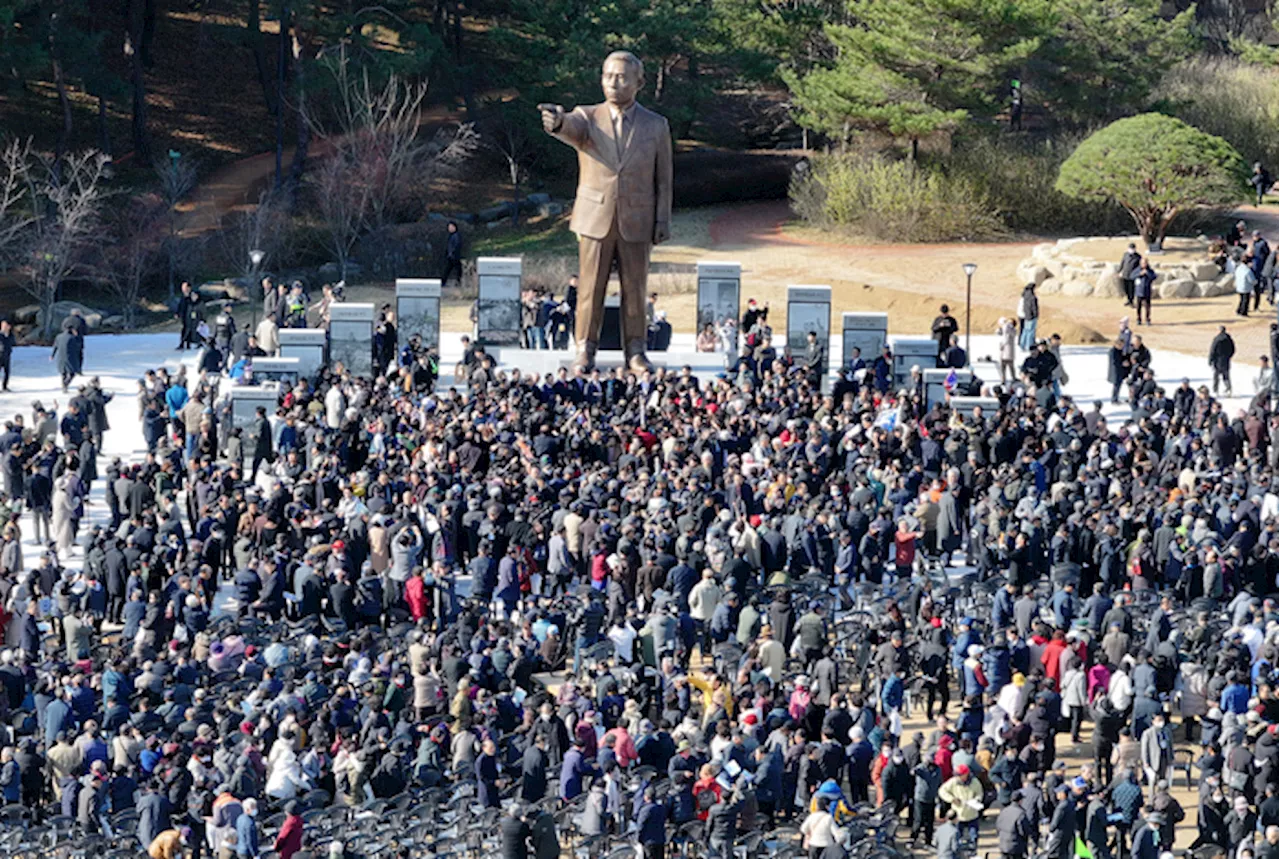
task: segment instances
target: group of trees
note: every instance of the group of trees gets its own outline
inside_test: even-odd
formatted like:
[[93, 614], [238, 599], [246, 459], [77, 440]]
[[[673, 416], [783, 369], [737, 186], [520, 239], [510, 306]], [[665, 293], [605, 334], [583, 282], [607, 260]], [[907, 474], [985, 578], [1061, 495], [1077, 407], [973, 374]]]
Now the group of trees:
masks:
[[1042, 123], [1084, 126], [1144, 108], [1156, 81], [1195, 47], [1193, 9], [1169, 18], [1162, 17], [1158, 0], [848, 0], [849, 23], [827, 24], [823, 31], [833, 50], [828, 59], [808, 68], [783, 69], [783, 77], [792, 92], [799, 122], [842, 145], [859, 132], [871, 131], [913, 144], [938, 132], [952, 132], [968, 121], [989, 120], [1010, 107], [1015, 80], [1025, 102], [1035, 104]]

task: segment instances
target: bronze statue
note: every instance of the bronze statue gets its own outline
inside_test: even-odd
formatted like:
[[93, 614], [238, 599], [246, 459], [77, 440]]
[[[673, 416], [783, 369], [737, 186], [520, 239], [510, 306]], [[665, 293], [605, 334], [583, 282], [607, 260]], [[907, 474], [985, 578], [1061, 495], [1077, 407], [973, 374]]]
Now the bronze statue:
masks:
[[611, 266], [616, 262], [621, 286], [622, 338], [628, 367], [636, 372], [653, 369], [645, 354], [646, 336], [645, 300], [651, 246], [669, 239], [672, 198], [672, 146], [667, 120], [634, 101], [644, 82], [643, 64], [630, 52], [616, 51], [606, 57], [601, 72], [605, 103], [566, 110], [559, 105], [539, 104], [544, 130], [578, 150], [580, 175], [570, 226], [578, 236], [580, 270], [575, 337], [579, 348], [574, 365], [585, 370], [593, 368], [603, 316], [604, 301]]

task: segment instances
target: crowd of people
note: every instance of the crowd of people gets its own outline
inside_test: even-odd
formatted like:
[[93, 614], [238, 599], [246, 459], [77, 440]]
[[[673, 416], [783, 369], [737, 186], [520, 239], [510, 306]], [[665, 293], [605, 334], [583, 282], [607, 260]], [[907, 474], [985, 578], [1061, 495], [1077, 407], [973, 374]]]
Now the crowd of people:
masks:
[[[994, 822], [1001, 856], [1161, 858], [1190, 826], [1205, 857], [1276, 859], [1277, 421], [1271, 385], [1234, 415], [1208, 389], [1163, 388], [1146, 367], [1131, 391], [1132, 417], [1117, 422], [1065, 395], [1051, 343], [1035, 339], [1036, 307], [1022, 300], [1024, 362], [986, 384], [1000, 409], [966, 414], [925, 400], [922, 385], [893, 386], [890, 353], [842, 372], [824, 394], [825, 351], [790, 357], [773, 349], [765, 310], [752, 305], [731, 370], [707, 381], [685, 370], [535, 377], [468, 346], [459, 387], [441, 389], [428, 354], [381, 346], [370, 378], [332, 367], [294, 384], [248, 428], [233, 426], [225, 395], [238, 361], [266, 350], [271, 328], [228, 332], [227, 361], [186, 289], [180, 348], [205, 338], [197, 374], [158, 368], [139, 381], [138, 410], [149, 450], [140, 461], [99, 463], [107, 396], [91, 381], [57, 414], [13, 415], [3, 426], [4, 503], [1, 508], [0, 793], [36, 826], [63, 815], [81, 836], [126, 837], [154, 859], [343, 853], [340, 837], [321, 844], [304, 814], [445, 788], [494, 813], [503, 856], [551, 858], [578, 841], [635, 843], [648, 859], [669, 855], [682, 832], [703, 855], [727, 859], [747, 834], [792, 832], [807, 856], [834, 859], [859, 850], [859, 820], [905, 815], [911, 830], [887, 845], [956, 859]], [[290, 288], [270, 294], [272, 324], [323, 323], [324, 310]], [[1169, 788], [1188, 752], [1199, 800], [1185, 809]], [[954, 320], [939, 319], [939, 361], [956, 345]], [[85, 517], [85, 503], [100, 490], [107, 515]], [[429, 850], [397, 842], [384, 856]], [[908, 729], [922, 709], [929, 729]]]

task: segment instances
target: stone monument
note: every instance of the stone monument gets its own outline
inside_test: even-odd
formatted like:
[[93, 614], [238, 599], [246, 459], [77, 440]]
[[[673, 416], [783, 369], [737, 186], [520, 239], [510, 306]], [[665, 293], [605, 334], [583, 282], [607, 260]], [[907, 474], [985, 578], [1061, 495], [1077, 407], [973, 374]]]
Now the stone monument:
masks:
[[424, 349], [434, 349], [439, 347], [441, 282], [437, 279], [396, 279], [396, 313], [398, 345], [406, 344], [411, 336], [417, 334]]
[[603, 62], [601, 83], [605, 101], [597, 105], [579, 106], [570, 111], [553, 104], [539, 104], [544, 130], [578, 151], [579, 179], [570, 227], [579, 238], [579, 282], [575, 338], [579, 349], [574, 365], [585, 370], [594, 366], [603, 319], [604, 299], [611, 269], [616, 263], [620, 284], [624, 353], [628, 367], [636, 372], [653, 368], [645, 355], [646, 335], [645, 304], [650, 251], [653, 245], [669, 239], [672, 201], [672, 142], [666, 119], [635, 102], [645, 80], [642, 62], [628, 51], [614, 51]]
[[519, 346], [521, 336], [521, 303], [522, 260], [517, 257], [481, 257], [476, 260], [478, 285], [476, 324], [476, 340], [481, 346]]
[[709, 323], [718, 330], [725, 319], [731, 319], [736, 323], [740, 320], [741, 264], [736, 262], [698, 262], [696, 266], [697, 278], [697, 314], [695, 339]]
[[278, 346], [277, 355], [282, 358], [295, 358], [298, 362], [298, 371], [302, 376], [313, 377], [325, 366], [325, 352], [327, 345], [327, 332], [322, 329], [299, 329], [283, 328], [278, 331]]
[[329, 305], [329, 359], [331, 364], [341, 363], [352, 375], [371, 376], [373, 371], [373, 337], [375, 309], [373, 303], [342, 303]]

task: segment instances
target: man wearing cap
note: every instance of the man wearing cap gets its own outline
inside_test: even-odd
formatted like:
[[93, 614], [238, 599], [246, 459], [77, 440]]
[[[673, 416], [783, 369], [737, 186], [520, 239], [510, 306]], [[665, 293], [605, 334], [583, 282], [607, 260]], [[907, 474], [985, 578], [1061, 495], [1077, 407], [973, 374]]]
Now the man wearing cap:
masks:
[[962, 764], [956, 768], [955, 775], [944, 783], [939, 790], [938, 797], [940, 801], [949, 805], [954, 813], [960, 829], [961, 840], [976, 845], [978, 833], [978, 824], [983, 808], [983, 787], [980, 781], [974, 778], [968, 765]]
[[1076, 823], [1076, 809], [1069, 785], [1064, 782], [1059, 784], [1054, 788], [1055, 806], [1048, 825], [1048, 838], [1046, 844], [1046, 852], [1049, 859], [1070, 859], [1074, 854]]
[[1036, 836], [1036, 828], [1027, 815], [1025, 810], [1019, 803], [1010, 801], [1006, 803], [998, 815], [996, 823], [998, 844], [1002, 859], [1025, 859], [1029, 848]]
[[1165, 824], [1164, 815], [1154, 812], [1146, 816], [1144, 825], [1135, 833], [1130, 854], [1131, 859], [1160, 859], [1161, 847], [1161, 830]]

